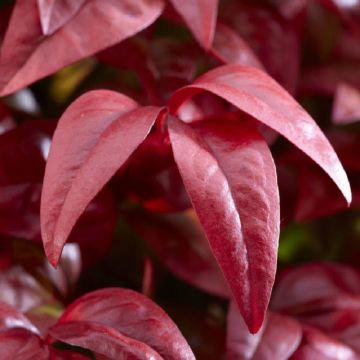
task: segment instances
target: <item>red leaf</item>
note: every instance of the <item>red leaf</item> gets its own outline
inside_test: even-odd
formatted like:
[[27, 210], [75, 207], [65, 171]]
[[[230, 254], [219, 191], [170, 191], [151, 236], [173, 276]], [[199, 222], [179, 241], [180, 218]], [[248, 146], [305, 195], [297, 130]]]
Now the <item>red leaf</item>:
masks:
[[213, 41], [216, 23], [218, 8], [218, 0], [170, 0], [170, 1], [176, 10], [182, 17], [187, 25], [190, 29], [199, 43], [206, 49], [210, 48]]
[[218, 23], [217, 26], [213, 44], [212, 51], [216, 57], [218, 57], [223, 63], [234, 64], [239, 64], [251, 66], [256, 67], [263, 70], [264, 68], [260, 61], [244, 39], [243, 39], [233, 30], [224, 24]]
[[334, 102], [333, 107], [332, 117], [335, 124], [342, 125], [349, 124], [360, 120], [360, 91], [352, 86], [345, 83], [338, 85], [336, 90]]
[[280, 133], [304, 152], [311, 158], [331, 177], [343, 194], [349, 204], [351, 200], [351, 189], [345, 172], [336, 154], [328, 141], [315, 122], [286, 91], [271, 78], [260, 70], [240, 65], [227, 65], [208, 72], [199, 78], [192, 84], [177, 91], [170, 100], [170, 107], [173, 114], [185, 100], [202, 91], [209, 91], [225, 99], [237, 107]]
[[301, 326], [297, 321], [285, 316], [274, 313], [269, 313], [267, 318], [263, 325], [262, 329], [255, 335], [250, 334], [239, 313], [234, 303], [231, 303], [228, 315], [227, 336], [227, 360], [243, 359], [264, 360], [270, 360], [274, 359], [281, 360], [286, 360], [292, 355], [299, 345], [301, 341], [302, 333]]
[[68, 322], [79, 321], [83, 321], [94, 322], [105, 325], [118, 331], [125, 336], [136, 340], [145, 343], [160, 354], [163, 358], [168, 360], [195, 359], [189, 347], [177, 327], [163, 310], [149, 299], [142, 295], [130, 290], [113, 288], [108, 288], [87, 294], [78, 299], [67, 308], [59, 320], [59, 324]]
[[74, 225], [89, 203], [128, 158], [148, 134], [161, 109], [153, 107], [136, 108], [136, 104], [130, 99], [122, 95], [109, 91], [93, 91], [82, 96], [71, 105], [62, 116], [55, 132], [46, 169], [41, 204], [41, 223], [42, 233], [45, 250], [50, 261], [53, 265], [57, 264], [62, 249]]
[[279, 231], [279, 199], [275, 168], [271, 154], [265, 142], [257, 132], [238, 122], [203, 121], [192, 127], [174, 118], [169, 118], [169, 132], [175, 159], [189, 195], [210, 243], [212, 250], [224, 273], [251, 333], [256, 332], [261, 326], [270, 296], [276, 270], [276, 260]]
[[312, 263], [312, 264], [301, 266], [285, 273], [280, 278], [279, 282], [273, 295], [272, 308], [294, 314], [299, 314], [314, 311], [318, 311], [331, 310], [345, 308], [360, 308], [360, 274], [351, 268], [329, 263]]
[[3, 360], [49, 360], [49, 354], [48, 349], [43, 346], [40, 338], [36, 335], [24, 329], [14, 329], [9, 331], [3, 332], [0, 333], [0, 358]]
[[149, 346], [139, 341], [135, 340], [123, 335], [119, 332], [107, 326], [93, 322], [79, 321], [74, 322], [58, 323], [49, 329], [49, 334], [58, 340], [73, 345], [88, 349], [114, 360], [120, 359], [159, 360], [164, 360], [161, 356]]
[[[28, 331], [36, 334], [38, 331], [34, 325], [20, 312], [13, 307], [1, 301], [0, 302], [0, 334], [14, 328], [22, 328]], [[1, 345], [0, 349], [3, 347]], [[3, 358], [0, 356], [1, 360]]]
[[39, 10], [42, 29], [44, 35], [51, 35], [57, 30], [64, 25], [79, 11], [86, 1], [87, 0], [37, 0]]
[[52, 35], [43, 37], [37, 6], [37, 0], [19, 0], [16, 4], [1, 50], [0, 67], [0, 95], [3, 96], [16, 91], [70, 64], [94, 54], [99, 51], [117, 43], [139, 32], [151, 24], [162, 13], [164, 3], [160, 0], [123, 1], [109, 0], [92, 0], [86, 1], [73, 18]]

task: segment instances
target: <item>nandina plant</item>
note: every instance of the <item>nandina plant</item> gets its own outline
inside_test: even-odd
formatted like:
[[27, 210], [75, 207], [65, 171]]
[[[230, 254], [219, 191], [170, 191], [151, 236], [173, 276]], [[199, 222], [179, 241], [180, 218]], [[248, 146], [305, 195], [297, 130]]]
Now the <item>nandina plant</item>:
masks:
[[0, 103], [0, 285], [7, 289], [0, 296], [0, 359], [221, 359], [334, 359], [340, 354], [346, 360], [360, 357], [357, 337], [352, 336], [358, 317], [359, 276], [355, 268], [320, 262], [283, 271], [273, 291], [277, 270], [309, 260], [333, 260], [357, 264], [360, 249], [355, 240], [359, 232], [359, 159], [357, 155], [359, 143], [360, 72], [359, 68], [360, 4], [331, 0], [280, 1], [214, 0], [16, 0], [1, 4]]

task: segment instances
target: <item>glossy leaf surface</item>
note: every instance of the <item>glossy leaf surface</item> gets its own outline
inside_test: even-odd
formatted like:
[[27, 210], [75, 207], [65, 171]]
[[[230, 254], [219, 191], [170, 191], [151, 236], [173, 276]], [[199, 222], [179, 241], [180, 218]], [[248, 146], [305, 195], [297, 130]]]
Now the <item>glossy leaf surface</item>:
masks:
[[243, 111], [280, 133], [304, 152], [318, 164], [331, 177], [343, 194], [349, 204], [351, 200], [351, 189], [345, 172], [334, 150], [316, 123], [310, 116], [286, 91], [267, 75], [261, 71], [253, 68], [239, 65], [228, 65], [210, 71], [199, 78], [191, 85], [178, 90], [172, 97], [170, 101], [170, 107], [173, 112], [186, 100], [192, 96], [202, 91], [209, 91], [225, 99]]
[[279, 199], [275, 168], [270, 152], [265, 142], [256, 131], [238, 122], [226, 122], [217, 121], [201, 122], [191, 127], [173, 118], [169, 118], [169, 131], [175, 159], [196, 212], [208, 238], [213, 252], [223, 271], [247, 324], [252, 332], [256, 332], [261, 325], [268, 303], [275, 275], [279, 228]]
[[209, 49], [213, 41], [216, 24], [218, 5], [218, 0], [170, 0], [173, 6], [182, 17], [187, 25], [191, 30], [198, 41], [204, 48]]
[[160, 354], [164, 359], [175, 360], [181, 359], [192, 360], [195, 358], [185, 340], [176, 326], [163, 310], [146, 297], [133, 291], [122, 289], [110, 288], [92, 292], [83, 296], [77, 300], [67, 308], [59, 320], [59, 323], [64, 323], [76, 321], [89, 321], [99, 323], [114, 329], [127, 337], [131, 338], [146, 344]]
[[[94, 54], [99, 51], [117, 43], [139, 32], [151, 24], [161, 14], [164, 3], [160, 0], [123, 1], [109, 0], [92, 0], [84, 2], [75, 15], [57, 31], [48, 36], [43, 36], [37, 4], [37, 0], [21, 0], [16, 3], [1, 50], [0, 65], [0, 95], [3, 96], [16, 91], [72, 63]], [[62, 7], [57, 3], [53, 5]], [[75, 4], [75, 8], [80, 5]], [[41, 17], [47, 21], [46, 17]]]
[[63, 115], [55, 132], [46, 169], [41, 204], [42, 235], [46, 252], [51, 263], [56, 264], [61, 253], [62, 248], [74, 225], [88, 204], [116, 172], [148, 134], [161, 109], [153, 107], [136, 108], [136, 104], [130, 99], [122, 95], [108, 91], [94, 91], [84, 95], [74, 102]]

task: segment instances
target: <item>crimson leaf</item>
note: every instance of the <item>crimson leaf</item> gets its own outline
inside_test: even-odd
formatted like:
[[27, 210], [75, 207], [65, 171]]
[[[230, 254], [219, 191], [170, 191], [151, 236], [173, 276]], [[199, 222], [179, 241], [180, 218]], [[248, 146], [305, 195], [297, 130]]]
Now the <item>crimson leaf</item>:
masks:
[[93, 91], [82, 96], [73, 103], [62, 116], [55, 132], [46, 168], [41, 203], [41, 224], [43, 240], [46, 253], [51, 263], [56, 265], [67, 238], [76, 222], [89, 203], [127, 159], [148, 134], [161, 109], [154, 107], [148, 107], [138, 108], [134, 101], [122, 95], [109, 91]]
[[170, 100], [170, 108], [173, 114], [183, 102], [192, 96], [204, 90], [211, 92], [225, 99], [237, 107], [278, 132], [284, 136], [316, 162], [332, 179], [341, 191], [349, 204], [351, 200], [351, 189], [345, 172], [334, 150], [318, 126], [308, 113], [275, 81], [261, 70], [241, 65], [226, 65], [208, 72], [199, 78], [191, 85], [182, 88], [173, 94]]
[[70, 322], [79, 321], [95, 322], [116, 330], [125, 336], [146, 344], [153, 349], [165, 359], [170, 360], [189, 360], [195, 359], [188, 345], [177, 327], [162, 309], [146, 297], [133, 291], [124, 289], [113, 288], [109, 288], [92, 292], [83, 296], [77, 300], [67, 308], [59, 320], [58, 324]]
[[279, 229], [279, 199], [274, 162], [266, 143], [256, 131], [237, 122], [222, 122], [217, 120], [200, 122], [196, 125], [190, 126], [174, 118], [169, 118], [169, 132], [175, 158], [188, 193], [210, 243], [212, 250], [224, 273], [251, 333], [256, 332], [261, 326], [269, 300], [275, 276]]
[[16, 4], [1, 48], [0, 67], [0, 95], [3, 96], [16, 91], [70, 64], [94, 54], [99, 51], [117, 43], [139, 32], [151, 24], [162, 13], [163, 5], [162, 0], [141, 0], [137, 1], [129, 0], [92, 0], [86, 1], [73, 17], [57, 31], [48, 36], [43, 36], [38, 10], [37, 0], [19, 0]]

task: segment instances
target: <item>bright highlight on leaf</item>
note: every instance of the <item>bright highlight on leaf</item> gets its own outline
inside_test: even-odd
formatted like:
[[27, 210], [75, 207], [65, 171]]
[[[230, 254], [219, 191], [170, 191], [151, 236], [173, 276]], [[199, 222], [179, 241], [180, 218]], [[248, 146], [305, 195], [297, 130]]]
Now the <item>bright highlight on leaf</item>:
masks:
[[252, 332], [257, 332], [262, 323], [275, 277], [279, 230], [279, 199], [275, 167], [271, 154], [265, 142], [256, 131], [238, 123], [226, 122], [222, 120], [203, 122], [191, 126], [173, 118], [169, 120], [169, 131], [175, 159], [181, 173], [186, 188], [210, 243], [213, 252], [221, 267], [244, 317]]
[[304, 109], [280, 86], [270, 77], [263, 72], [255, 68], [238, 65], [228, 65], [210, 71], [199, 78], [194, 83], [175, 92], [170, 100], [170, 110], [173, 114], [181, 104], [189, 98], [202, 91], [209, 91], [223, 98], [261, 122], [280, 133], [317, 163], [332, 179], [343, 194], [349, 205], [351, 201], [351, 189], [345, 172], [336, 154], [328, 141], [316, 123]]

